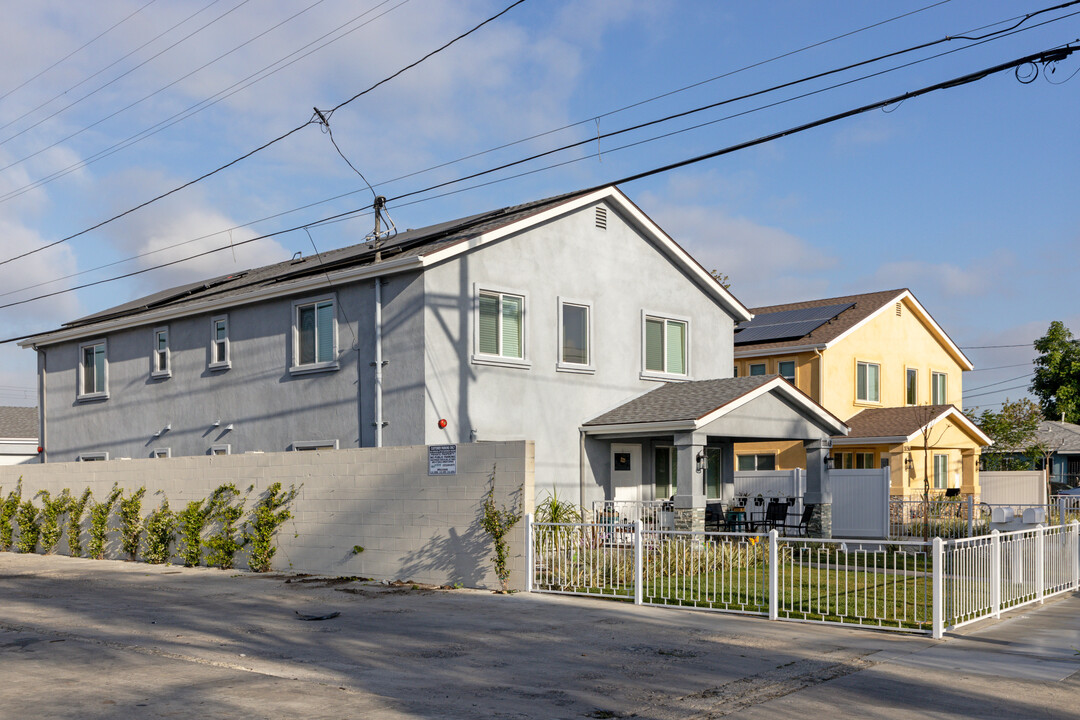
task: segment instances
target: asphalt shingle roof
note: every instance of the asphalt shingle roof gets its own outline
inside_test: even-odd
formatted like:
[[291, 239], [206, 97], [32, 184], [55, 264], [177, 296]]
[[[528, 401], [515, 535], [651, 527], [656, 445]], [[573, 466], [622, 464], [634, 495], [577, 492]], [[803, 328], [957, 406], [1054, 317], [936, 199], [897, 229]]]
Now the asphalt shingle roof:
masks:
[[1057, 452], [1070, 453], [1080, 453], [1080, 425], [1058, 421], [1043, 421], [1039, 426], [1034, 439], [1036, 443], [1045, 444], [1048, 449], [1053, 449]]
[[938, 418], [954, 406], [947, 404], [937, 405], [879, 408], [866, 408], [845, 422], [852, 429], [846, 438], [875, 437], [908, 437], [917, 432], [925, 425]]
[[24, 407], [0, 406], [0, 438], [18, 439], [32, 439], [38, 437], [38, 413], [36, 407]]
[[776, 375], [706, 380], [667, 384], [634, 399], [585, 423], [586, 426], [663, 422], [692, 421], [700, 418], [774, 379]]
[[736, 354], [752, 350], [762, 350], [809, 345], [824, 345], [836, 338], [884, 306], [896, 300], [907, 289], [897, 289], [863, 294], [813, 300], [801, 302], [752, 308], [750, 310], [756, 316], [779, 312], [850, 303], [854, 303], [854, 306], [842, 312], [835, 318], [799, 338], [770, 342], [739, 344], [738, 334], [735, 335]]

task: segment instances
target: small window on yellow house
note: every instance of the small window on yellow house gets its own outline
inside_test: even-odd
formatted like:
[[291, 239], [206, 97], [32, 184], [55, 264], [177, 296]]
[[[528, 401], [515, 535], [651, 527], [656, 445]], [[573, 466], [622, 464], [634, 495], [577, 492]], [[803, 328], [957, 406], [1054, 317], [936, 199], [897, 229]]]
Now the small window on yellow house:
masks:
[[780, 361], [778, 364], [778, 374], [785, 379], [792, 383], [795, 382], [795, 361]]
[[766, 374], [766, 363], [760, 363], [758, 364], [751, 364], [749, 367], [749, 376], [761, 376]]

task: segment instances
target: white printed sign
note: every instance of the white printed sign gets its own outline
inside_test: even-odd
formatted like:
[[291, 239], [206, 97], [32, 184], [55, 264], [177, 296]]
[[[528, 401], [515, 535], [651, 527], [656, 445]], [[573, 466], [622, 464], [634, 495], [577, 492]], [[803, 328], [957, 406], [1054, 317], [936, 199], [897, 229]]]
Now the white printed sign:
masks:
[[457, 470], [457, 446], [452, 444], [450, 445], [433, 445], [428, 447], [429, 469], [429, 475], [455, 475]]

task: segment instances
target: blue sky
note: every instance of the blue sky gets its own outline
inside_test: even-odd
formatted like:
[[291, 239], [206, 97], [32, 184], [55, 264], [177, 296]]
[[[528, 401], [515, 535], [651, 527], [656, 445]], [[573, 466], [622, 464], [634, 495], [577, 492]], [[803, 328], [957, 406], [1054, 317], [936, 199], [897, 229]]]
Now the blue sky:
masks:
[[[977, 365], [965, 378], [965, 408], [1022, 396], [1030, 367], [1011, 367], [1031, 360], [1030, 344], [1056, 318], [1080, 334], [1080, 304], [1073, 284], [1080, 275], [1080, 205], [1074, 199], [1080, 143], [1075, 128], [1080, 54], [1045, 69], [1028, 85], [1007, 72], [621, 187], [623, 191], [704, 264], [729, 274], [735, 295], [751, 306], [908, 286]], [[74, 233], [231, 160], [384, 78], [510, 4], [485, 0], [199, 0], [133, 0], [78, 4], [46, 1], [11, 5], [0, 33], [0, 179], [0, 256], [6, 258]], [[527, 0], [494, 23], [335, 113], [330, 123], [342, 151], [379, 191], [390, 198], [534, 153], [941, 38], [1001, 29], [1047, 4], [987, 0], [729, 3], [650, 0]], [[979, 45], [962, 39], [580, 148], [485, 178], [504, 181], [441, 197], [432, 193], [389, 204], [398, 227], [415, 227], [608, 181], [754, 138], [1078, 39], [1080, 5], [1029, 20], [1019, 33]], [[0, 304], [155, 265], [216, 247], [236, 242], [364, 206], [372, 195], [314, 124], [231, 169], [89, 234], [0, 267]], [[3, 337], [38, 331], [158, 289], [314, 251], [306, 233], [293, 232], [125, 280], [0, 310]], [[0, 345], [0, 404], [32, 404], [35, 378], [34, 352]], [[310, 230], [319, 250], [361, 242], [372, 221], [366, 216]], [[112, 148], [216, 98], [221, 101], [126, 148]], [[579, 122], [569, 128], [394, 182], [389, 180]], [[345, 193], [352, 195], [247, 227], [239, 225]], [[621, 150], [617, 147], [704, 122], [712, 124]], [[696, 83], [700, 85], [624, 111], [613, 111]], [[507, 180], [510, 175], [566, 161], [562, 166]], [[59, 171], [67, 173], [37, 188], [30, 185]]]

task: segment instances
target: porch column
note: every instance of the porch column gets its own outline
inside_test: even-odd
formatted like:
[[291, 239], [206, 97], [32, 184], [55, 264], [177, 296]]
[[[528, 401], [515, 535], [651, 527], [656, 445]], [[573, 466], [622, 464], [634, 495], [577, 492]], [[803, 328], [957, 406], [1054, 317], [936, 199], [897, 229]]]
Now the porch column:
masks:
[[981, 489], [978, 480], [978, 464], [980, 451], [977, 449], [965, 449], [961, 450], [962, 460], [961, 495], [981, 495]]
[[704, 451], [708, 436], [701, 433], [676, 433], [673, 438], [677, 455], [677, 484], [674, 505], [674, 522], [676, 530], [704, 531], [705, 506], [705, 474], [697, 472], [697, 455]]
[[831, 449], [831, 439], [824, 439], [803, 441], [806, 454], [806, 491], [804, 497], [804, 504], [812, 504], [816, 507], [808, 524], [808, 535], [812, 537], [828, 538], [832, 537], [832, 495], [828, 472], [824, 459]]

